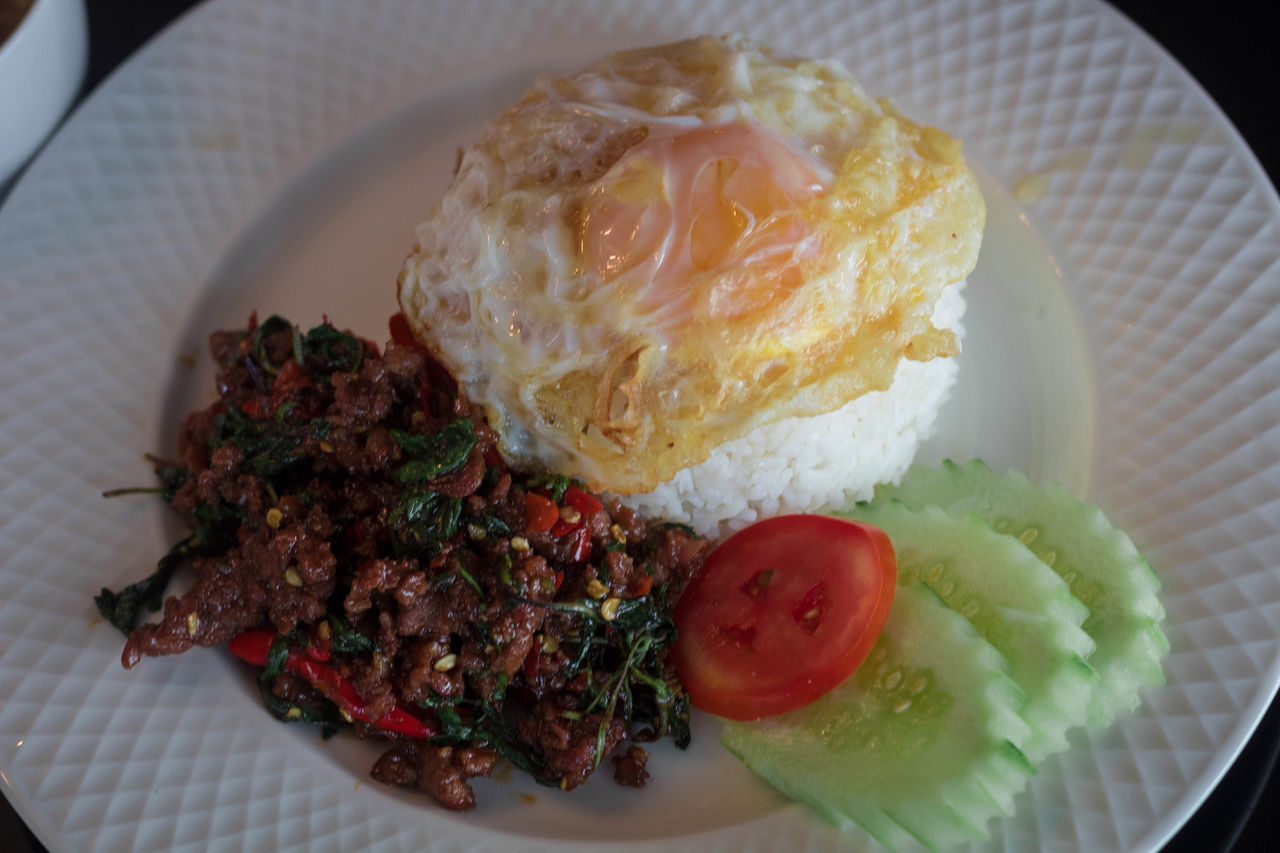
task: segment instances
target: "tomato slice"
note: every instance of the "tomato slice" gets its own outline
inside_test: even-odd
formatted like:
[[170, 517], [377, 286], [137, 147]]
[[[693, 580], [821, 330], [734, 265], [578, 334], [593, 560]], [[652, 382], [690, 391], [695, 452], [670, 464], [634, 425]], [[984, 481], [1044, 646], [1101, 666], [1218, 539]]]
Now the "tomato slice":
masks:
[[896, 557], [887, 535], [877, 527], [819, 515], [792, 515], [761, 521], [732, 536], [713, 551], [678, 602], [673, 612], [679, 633], [671, 657], [694, 705], [713, 714], [737, 720], [760, 719], [807, 705], [848, 678], [867, 656], [886, 619], [896, 586]]

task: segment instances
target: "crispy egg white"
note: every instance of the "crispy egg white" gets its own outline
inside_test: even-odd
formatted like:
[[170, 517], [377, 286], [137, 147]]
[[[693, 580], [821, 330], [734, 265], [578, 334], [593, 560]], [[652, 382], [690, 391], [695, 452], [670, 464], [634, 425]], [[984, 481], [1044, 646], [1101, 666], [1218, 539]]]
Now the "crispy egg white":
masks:
[[956, 139], [903, 118], [887, 101], [872, 101], [839, 64], [782, 57], [741, 36], [706, 37], [608, 56], [575, 76], [541, 78], [521, 100], [489, 124], [479, 142], [464, 153], [452, 185], [417, 232], [418, 242], [400, 275], [400, 303], [416, 335], [453, 372], [465, 394], [484, 406], [512, 464], [582, 477], [595, 489], [641, 493], [705, 458], [713, 448], [764, 423], [834, 410], [863, 393], [888, 387], [902, 357], [922, 360], [954, 354], [955, 339], [928, 322], [942, 288], [963, 279], [976, 263], [986, 208]]

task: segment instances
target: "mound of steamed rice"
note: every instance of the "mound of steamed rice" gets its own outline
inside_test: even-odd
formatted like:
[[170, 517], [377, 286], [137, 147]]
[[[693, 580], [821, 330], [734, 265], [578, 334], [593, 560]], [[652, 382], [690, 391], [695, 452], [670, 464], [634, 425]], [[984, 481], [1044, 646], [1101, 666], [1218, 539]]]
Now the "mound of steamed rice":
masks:
[[[720, 538], [759, 519], [791, 513], [820, 511], [853, 500], [869, 499], [877, 483], [898, 481], [910, 465], [921, 442], [933, 434], [938, 411], [948, 397], [957, 374], [955, 358], [938, 358], [923, 363], [902, 359], [889, 389], [864, 394], [837, 410], [819, 416], [790, 418], [759, 427], [738, 439], [719, 445], [705, 462], [683, 470], [650, 492], [622, 497], [625, 503], [645, 515], [684, 521], [705, 537]], [[935, 326], [952, 330], [962, 341], [965, 304], [961, 282], [944, 290], [931, 317]]]

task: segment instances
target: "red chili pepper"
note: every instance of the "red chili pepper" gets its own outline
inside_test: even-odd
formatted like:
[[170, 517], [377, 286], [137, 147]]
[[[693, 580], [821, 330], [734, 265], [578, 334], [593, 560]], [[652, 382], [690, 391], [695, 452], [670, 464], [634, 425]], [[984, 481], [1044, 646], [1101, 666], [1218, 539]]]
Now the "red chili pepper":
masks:
[[632, 596], [637, 598], [646, 595], [651, 591], [655, 581], [653, 576], [646, 574], [642, 574], [631, 581], [628, 587], [628, 591]]
[[290, 359], [282, 365], [271, 387], [271, 402], [272, 408], [277, 408], [284, 403], [289, 396], [301, 389], [312, 387], [312, 382], [296, 359]]
[[586, 560], [590, 555], [591, 549], [590, 532], [588, 528], [584, 525], [573, 532], [571, 559], [575, 562], [581, 562]]
[[584, 516], [590, 516], [603, 509], [603, 505], [598, 499], [575, 486], [570, 485], [565, 491], [565, 502]]
[[[283, 668], [302, 677], [347, 713], [350, 717], [371, 723], [381, 729], [420, 739], [432, 738], [438, 733], [421, 720], [399, 707], [393, 707], [391, 711], [375, 720], [370, 718], [365, 703], [352, 683], [331, 666], [312, 659], [302, 652], [290, 650]], [[250, 663], [259, 666], [266, 666], [271, 645], [277, 635], [272, 629], [251, 629], [231, 639], [227, 646], [233, 654]]]
[[411, 348], [416, 348], [417, 344], [407, 320], [400, 311], [390, 316], [388, 323], [392, 340], [399, 346]]
[[240, 408], [243, 413], [253, 418], [257, 418], [261, 417], [261, 405], [259, 399], [253, 398], [243, 403]]
[[486, 450], [484, 454], [484, 461], [487, 466], [491, 466], [503, 464], [502, 456], [496, 445], [490, 445]]
[[252, 629], [243, 632], [232, 638], [228, 643], [228, 648], [231, 653], [245, 661], [256, 666], [266, 666], [268, 658], [270, 647], [276, 636], [276, 632], [268, 628]]
[[527, 492], [525, 501], [526, 509], [526, 528], [532, 532], [550, 531], [559, 520], [559, 512], [554, 502], [544, 496], [531, 492]]
[[571, 524], [557, 517], [556, 521], [552, 526], [550, 530], [551, 535], [556, 538], [560, 538], [582, 527], [581, 523], [577, 523]]
[[557, 592], [563, 583], [564, 577], [564, 572], [561, 570], [557, 570], [555, 573], [555, 588]]

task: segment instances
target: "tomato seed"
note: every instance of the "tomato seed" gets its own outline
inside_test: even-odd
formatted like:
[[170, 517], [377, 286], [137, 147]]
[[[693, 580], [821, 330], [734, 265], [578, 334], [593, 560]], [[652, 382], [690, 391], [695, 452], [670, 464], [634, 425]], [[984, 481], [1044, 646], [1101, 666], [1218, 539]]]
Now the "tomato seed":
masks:
[[757, 599], [762, 598], [771, 584], [775, 573], [775, 569], [769, 568], [755, 573], [740, 587], [740, 591], [752, 598]]
[[814, 635], [822, 623], [827, 607], [827, 599], [821, 584], [817, 584], [811, 588], [793, 610], [793, 616], [802, 631], [810, 635]]

